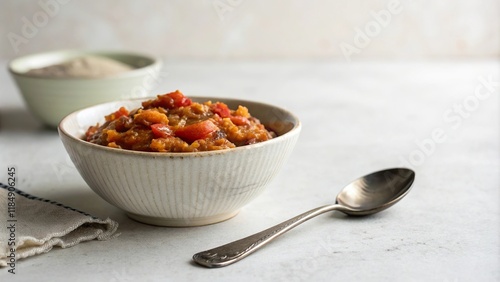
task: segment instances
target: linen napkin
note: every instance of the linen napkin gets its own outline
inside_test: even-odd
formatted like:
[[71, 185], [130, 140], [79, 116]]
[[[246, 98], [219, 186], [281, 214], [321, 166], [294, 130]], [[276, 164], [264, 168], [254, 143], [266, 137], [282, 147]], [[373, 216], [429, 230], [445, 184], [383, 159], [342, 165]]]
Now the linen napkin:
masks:
[[118, 223], [108, 218], [103, 220], [78, 210], [63, 205], [57, 202], [36, 197], [14, 188], [0, 183], [0, 267], [4, 267], [20, 259], [48, 252], [55, 246], [63, 248], [71, 247], [81, 242], [92, 240], [106, 240], [117, 236]]

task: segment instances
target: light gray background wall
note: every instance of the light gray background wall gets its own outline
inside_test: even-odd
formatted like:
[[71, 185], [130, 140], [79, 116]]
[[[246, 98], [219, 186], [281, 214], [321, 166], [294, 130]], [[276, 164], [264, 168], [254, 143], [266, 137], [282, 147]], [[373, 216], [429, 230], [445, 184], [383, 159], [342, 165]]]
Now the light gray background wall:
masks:
[[263, 58], [338, 58], [342, 59], [373, 58], [407, 58], [412, 59], [454, 57], [498, 57], [500, 53], [499, 35], [500, 0], [444, 0], [440, 1], [426, 0], [421, 1], [389, 0], [372, 1], [364, 0], [329, 0], [307, 1], [291, 0], [259, 1], [243, 0], [205, 0], [199, 1], [123, 0], [91, 1], [73, 0], [2, 0], [0, 6], [0, 58], [11, 58], [30, 53], [60, 48], [123, 49], [144, 51], [169, 58], [246, 59]]

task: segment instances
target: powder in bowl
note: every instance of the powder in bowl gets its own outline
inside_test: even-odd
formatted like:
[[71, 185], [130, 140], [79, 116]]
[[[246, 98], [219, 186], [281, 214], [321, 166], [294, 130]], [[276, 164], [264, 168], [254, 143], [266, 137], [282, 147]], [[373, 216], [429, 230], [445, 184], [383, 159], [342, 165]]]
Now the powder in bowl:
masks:
[[131, 66], [109, 58], [98, 56], [83, 56], [65, 62], [40, 68], [32, 69], [27, 72], [27, 74], [40, 77], [69, 78], [101, 78], [115, 75], [134, 69]]

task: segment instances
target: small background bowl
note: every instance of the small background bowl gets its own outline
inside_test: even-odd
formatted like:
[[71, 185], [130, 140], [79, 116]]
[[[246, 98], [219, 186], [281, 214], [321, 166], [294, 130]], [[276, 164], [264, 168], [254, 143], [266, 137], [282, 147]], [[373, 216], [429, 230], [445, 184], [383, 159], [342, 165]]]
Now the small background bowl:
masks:
[[244, 206], [260, 194], [281, 168], [291, 153], [300, 133], [301, 125], [298, 119], [291, 113], [283, 109], [262, 103], [221, 98], [203, 97], [193, 97], [193, 101], [222, 101], [233, 109], [240, 105], [248, 107], [251, 114], [260, 119], [263, 124], [277, 133], [279, 137], [260, 143], [226, 150], [188, 153], [163, 153], [141, 152], [111, 148], [86, 142], [81, 139], [89, 126], [103, 121], [104, 116], [124, 106], [130, 110], [139, 107], [142, 99], [106, 103], [74, 112], [62, 120], [59, 126], [59, 134], [68, 153], [79, 172], [91, 189], [111, 204], [125, 211], [131, 218], [144, 223], [163, 226], [196, 226], [216, 223], [233, 217]]
[[[63, 117], [76, 110], [89, 106], [105, 102], [132, 98], [150, 96], [149, 92], [157, 80], [161, 66], [161, 60], [145, 55], [123, 52], [110, 52], [63, 50], [24, 56], [11, 61], [8, 68], [16, 83], [30, 111], [45, 124], [51, 127], [57, 127]], [[104, 56], [132, 66], [134, 69], [117, 75], [103, 78], [57, 78], [33, 76], [25, 73], [31, 69], [44, 67], [64, 62], [85, 55]]]

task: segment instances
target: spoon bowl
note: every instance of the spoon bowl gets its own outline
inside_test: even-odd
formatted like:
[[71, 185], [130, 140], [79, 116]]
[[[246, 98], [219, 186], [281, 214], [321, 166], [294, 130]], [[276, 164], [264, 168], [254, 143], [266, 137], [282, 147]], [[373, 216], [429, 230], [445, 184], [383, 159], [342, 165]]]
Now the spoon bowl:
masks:
[[349, 215], [354, 216], [368, 215], [382, 211], [392, 206], [405, 196], [409, 191], [415, 177], [414, 171], [402, 168], [395, 168], [372, 173], [354, 181], [342, 189], [336, 198], [336, 203], [346, 208], [339, 210]]
[[415, 176], [414, 171], [404, 168], [394, 168], [375, 172], [362, 177], [345, 186], [337, 196], [335, 204], [323, 206], [313, 209], [258, 233], [252, 235], [225, 245], [195, 254], [192, 259], [199, 264], [210, 268], [227, 266], [240, 260], [259, 249], [274, 239], [306, 221], [312, 218], [329, 211], [337, 210], [351, 216], [360, 216], [374, 214], [390, 207], [407, 195], [414, 180]]

